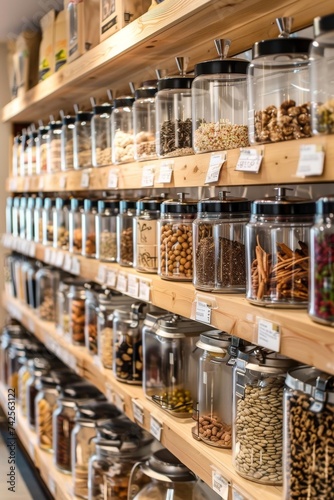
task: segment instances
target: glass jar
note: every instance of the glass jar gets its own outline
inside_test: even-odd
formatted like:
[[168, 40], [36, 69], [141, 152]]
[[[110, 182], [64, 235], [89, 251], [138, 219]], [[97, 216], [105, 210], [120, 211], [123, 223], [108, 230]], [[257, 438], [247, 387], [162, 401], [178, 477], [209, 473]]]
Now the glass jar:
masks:
[[52, 415], [57, 406], [57, 402], [60, 392], [59, 387], [60, 379], [54, 376], [46, 374], [41, 376], [38, 382], [36, 382], [36, 388], [38, 392], [35, 398], [35, 424], [38, 446], [45, 451], [52, 452], [53, 448], [52, 444], [53, 440]]
[[69, 319], [69, 333], [71, 341], [74, 345], [84, 345], [85, 341], [85, 307], [86, 291], [84, 286], [86, 281], [78, 280], [73, 280], [69, 287], [68, 295]]
[[13, 231], [13, 226], [12, 221], [13, 223], [12, 215], [12, 211], [14, 199], [12, 196], [8, 196], [6, 199], [6, 234], [10, 234], [11, 235]]
[[42, 243], [43, 239], [43, 220], [42, 216], [44, 204], [44, 199], [41, 197], [37, 197], [35, 200], [35, 205], [33, 214], [34, 222], [33, 221], [34, 227], [34, 241], [37, 243]]
[[130, 479], [128, 500], [145, 500], [150, 498], [157, 500], [167, 500], [171, 498], [174, 500], [185, 500], [194, 498], [197, 481], [195, 474], [188, 469], [180, 460], [164, 447], [154, 453], [146, 462], [138, 462], [132, 469]]
[[49, 267], [43, 267], [36, 272], [36, 299], [39, 318], [46, 321], [55, 321], [56, 317], [57, 303], [57, 292], [59, 285], [60, 276], [58, 271]]
[[[11, 387], [10, 362], [9, 349], [10, 351], [11, 346], [16, 345], [22, 350], [28, 341], [30, 337], [29, 333], [24, 329], [22, 325], [14, 323], [12, 324], [8, 324], [2, 329], [1, 342], [0, 359], [1, 363], [0, 366], [1, 380], [5, 387]], [[14, 377], [14, 386], [17, 385], [17, 377]]]
[[284, 474], [283, 489], [283, 499], [297, 498], [301, 500], [326, 500], [333, 497], [334, 472], [332, 440], [334, 424], [334, 377], [322, 372], [316, 368], [303, 366], [288, 371], [284, 393], [284, 422], [283, 467]]
[[18, 255], [13, 264], [13, 274], [15, 283], [16, 297], [20, 302], [24, 302], [25, 294], [25, 282], [23, 281], [22, 270], [22, 266], [24, 261], [24, 257], [22, 255]]
[[250, 62], [244, 59], [227, 58], [227, 54], [230, 44], [230, 40], [222, 40], [216, 39], [215, 44], [220, 59], [206, 61], [195, 65], [195, 78], [192, 85], [192, 92], [193, 146], [195, 153], [208, 152], [249, 146], [248, 135], [247, 81], [247, 69]]
[[13, 283], [12, 276], [12, 272], [13, 262], [15, 258], [10, 254], [4, 256], [4, 290], [6, 294], [12, 297], [15, 297], [15, 284]]
[[98, 298], [99, 294], [103, 294], [105, 288], [93, 282], [86, 282], [84, 286], [86, 294], [85, 305], [85, 344], [86, 348], [91, 355], [96, 355], [98, 351], [97, 350], [98, 306], [99, 304]]
[[53, 223], [53, 213], [55, 206], [56, 200], [48, 197], [44, 199], [44, 205], [42, 211], [42, 244], [45, 246], [53, 245], [53, 230], [54, 232]]
[[12, 157], [12, 166], [11, 173], [13, 177], [18, 177], [20, 173], [20, 165], [21, 145], [21, 136], [17, 134], [14, 138], [13, 144]]
[[309, 57], [309, 50], [311, 39], [294, 37], [288, 38], [291, 26], [291, 18], [280, 18], [278, 22], [281, 32], [280, 38], [259, 41], [254, 44], [252, 60], [248, 72], [249, 137], [251, 144], [275, 143], [276, 142], [303, 138], [311, 136]]
[[310, 63], [311, 113], [312, 129], [312, 134], [332, 134], [334, 131], [334, 119], [333, 115], [334, 95], [331, 83], [333, 81], [334, 69], [332, 54], [334, 46], [334, 15], [330, 14], [322, 17], [316, 17], [313, 22], [314, 32], [314, 40], [311, 46], [309, 55]]
[[28, 132], [25, 128], [22, 132], [21, 139], [20, 160], [20, 176], [23, 177], [27, 175], [28, 173], [28, 146], [29, 130]]
[[179, 200], [166, 200], [161, 205], [161, 217], [158, 222], [158, 232], [160, 240], [160, 251], [158, 257], [158, 274], [164, 279], [179, 281], [192, 281], [193, 277], [193, 252], [192, 229], [192, 223], [196, 216], [197, 208], [196, 201], [185, 199], [183, 193], [179, 193]]
[[176, 417], [191, 417], [197, 396], [198, 360], [192, 353], [196, 350], [196, 344], [201, 333], [208, 330], [207, 325], [167, 313], [163, 317], [150, 319], [149, 314], [143, 325], [143, 343], [144, 363], [143, 384], [145, 396]]
[[56, 198], [55, 202], [55, 206], [53, 212], [53, 247], [57, 249], [65, 250], [69, 250], [69, 208], [72, 200], [68, 199]]
[[158, 269], [158, 220], [160, 217], [160, 207], [163, 199], [149, 198], [144, 198], [137, 201], [136, 206], [136, 215], [133, 219], [134, 251], [134, 257], [133, 266], [137, 271], [152, 273], [157, 273]]
[[39, 127], [38, 132], [37, 147], [36, 170], [36, 174], [42, 174], [47, 172], [48, 162], [48, 144], [50, 131], [49, 126], [44, 126]]
[[200, 350], [197, 401], [198, 401], [197, 410], [195, 414], [196, 424], [191, 431], [194, 438], [200, 440], [209, 445], [219, 448], [231, 448], [232, 442], [232, 366], [234, 361], [230, 354], [231, 336], [224, 332], [216, 330], [215, 331], [202, 333], [199, 340], [196, 345]]
[[69, 301], [69, 294], [71, 285], [75, 282], [75, 278], [69, 277], [71, 278], [62, 279], [59, 284], [57, 292], [57, 303], [56, 322], [56, 326], [60, 333], [66, 336], [69, 334], [70, 324]]
[[112, 160], [111, 139], [112, 134], [111, 129], [111, 117], [112, 107], [110, 103], [105, 103], [101, 105], [95, 105], [93, 108], [93, 115], [91, 123], [92, 131], [92, 165], [95, 167], [110, 165]]
[[23, 196], [20, 198], [19, 219], [19, 237], [23, 239], [27, 238], [26, 237], [26, 218], [27, 198]]
[[282, 484], [282, 457], [283, 435], [283, 390], [287, 370], [296, 364], [296, 362], [271, 351], [261, 348], [256, 348], [247, 354], [239, 353], [238, 357], [233, 369], [233, 422], [232, 426], [233, 434], [233, 464], [238, 474], [252, 481], [264, 484], [278, 485]]
[[194, 272], [193, 283], [196, 289], [214, 292], [241, 293], [246, 290], [246, 263], [245, 240], [245, 227], [249, 219], [250, 205], [246, 198], [232, 197], [227, 197], [225, 192], [221, 192], [219, 198], [202, 199], [197, 205], [197, 217], [193, 223], [194, 261]]
[[334, 259], [334, 223], [333, 219], [334, 209], [334, 196], [320, 197], [316, 203], [316, 216], [315, 221], [311, 229], [310, 240], [310, 297], [308, 307], [308, 311], [311, 318], [317, 322], [329, 325], [334, 327], [334, 299], [333, 295], [334, 283], [334, 269], [333, 265]]
[[83, 203], [82, 220], [82, 256], [91, 258], [95, 258], [96, 250], [96, 224], [97, 204], [98, 204], [97, 200], [85, 199]]
[[28, 298], [28, 304], [32, 309], [36, 309], [37, 307], [37, 299], [36, 278], [36, 274], [38, 270], [42, 267], [42, 263], [39, 261], [34, 261], [27, 271], [27, 276]]
[[35, 430], [36, 419], [35, 418], [35, 399], [38, 393], [38, 380], [49, 371], [50, 367], [50, 362], [46, 359], [40, 357], [36, 357], [29, 361], [29, 370], [30, 376], [26, 383], [26, 396], [27, 416], [28, 422], [31, 428]]
[[133, 108], [134, 98], [131, 96], [124, 96], [115, 99], [113, 103], [112, 118], [111, 117], [112, 129], [112, 163], [117, 164], [133, 161], [134, 159], [134, 145], [133, 122]]
[[125, 199], [127, 200], [121, 200], [119, 206], [119, 213], [117, 216], [117, 262], [122, 266], [132, 267], [133, 263], [133, 253], [134, 248], [133, 239], [133, 218], [136, 212], [136, 200]]
[[119, 200], [99, 200], [98, 205], [96, 219], [96, 259], [106, 262], [116, 262], [117, 256], [117, 240], [116, 236], [117, 216], [119, 212]]
[[75, 120], [74, 116], [67, 115], [63, 117], [62, 122], [61, 145], [61, 170], [64, 171], [72, 170], [74, 167], [74, 138]]
[[72, 464], [73, 494], [82, 498], [88, 499], [88, 469], [89, 459], [94, 455], [95, 449], [95, 444], [93, 441], [97, 434], [96, 427], [102, 421], [109, 421], [120, 416], [121, 412], [112, 404], [104, 402], [98, 402], [88, 405], [78, 405], [75, 418], [75, 424], [71, 436], [71, 452]]
[[33, 196], [30, 196], [27, 200], [27, 206], [25, 214], [26, 216], [26, 240], [29, 241], [33, 241], [34, 239], [34, 219], [35, 199], [37, 199]]
[[53, 413], [53, 439], [54, 461], [57, 468], [66, 473], [71, 473], [72, 462], [71, 443], [71, 436], [75, 423], [75, 418], [77, 405], [93, 403], [95, 399], [103, 400], [104, 398], [100, 391], [92, 385], [86, 382], [76, 382], [61, 387], [61, 393], [57, 403], [57, 407]]
[[134, 160], [141, 161], [156, 158], [156, 123], [155, 100], [155, 96], [157, 92], [157, 88], [152, 86], [153, 87], [142, 87], [135, 90], [135, 101], [133, 105], [134, 135]]
[[96, 453], [89, 459], [89, 500], [101, 500], [106, 498], [109, 500], [116, 500], [127, 499], [130, 476], [133, 465], [138, 461], [146, 460], [152, 453], [152, 447], [153, 437], [147, 432], [126, 418], [122, 419], [116, 419], [109, 423], [102, 426], [98, 426], [98, 437], [94, 439], [96, 448]]
[[61, 143], [62, 125], [62, 121], [53, 121], [49, 123], [49, 131], [47, 143], [47, 173], [52, 173], [61, 171]]
[[308, 301], [309, 247], [310, 229], [315, 211], [315, 204], [311, 200], [286, 196], [286, 188], [277, 188], [277, 193], [275, 197], [270, 197], [252, 202], [250, 222], [246, 226], [245, 245], [246, 243], [247, 293], [246, 298], [255, 305], [278, 307], [307, 307]]
[[12, 233], [14, 237], [19, 237], [20, 231], [20, 199], [22, 199], [18, 196], [15, 196], [13, 201], [12, 216], [12, 225], [13, 231]]
[[23, 297], [22, 297], [24, 306], [28, 306], [29, 304], [29, 278], [30, 272], [33, 267], [33, 261], [29, 260], [25, 258], [22, 262], [21, 269], [21, 277], [23, 285]]
[[82, 250], [82, 221], [83, 203], [83, 199], [72, 198], [71, 200], [69, 214], [69, 252], [76, 254], [81, 254]]
[[27, 150], [28, 166], [27, 168], [28, 172], [27, 172], [29, 176], [35, 175], [37, 171], [37, 152], [38, 132], [36, 131], [31, 131], [28, 138], [27, 143]]
[[92, 147], [91, 128], [92, 112], [87, 112], [79, 111], [76, 115], [75, 123], [74, 136], [74, 169], [78, 170], [79, 169], [90, 167], [92, 166]]
[[24, 362], [26, 358], [25, 353], [25, 347], [32, 341], [27, 337], [20, 336], [18, 337], [12, 337], [10, 340], [7, 352], [6, 351], [7, 369], [7, 375], [8, 387], [15, 393], [15, 397], [19, 400], [19, 392], [18, 377], [19, 371]]

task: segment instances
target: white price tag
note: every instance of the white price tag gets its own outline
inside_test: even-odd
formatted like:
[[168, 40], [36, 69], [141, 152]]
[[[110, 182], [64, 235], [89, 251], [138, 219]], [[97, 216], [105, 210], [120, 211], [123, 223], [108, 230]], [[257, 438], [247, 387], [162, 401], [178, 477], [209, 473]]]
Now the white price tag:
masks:
[[66, 189], [67, 181], [67, 177], [66, 175], [62, 175], [59, 180], [59, 186], [61, 190]]
[[9, 190], [12, 191], [16, 191], [17, 189], [17, 179], [15, 178], [11, 178], [9, 182]]
[[72, 267], [72, 258], [70, 254], [66, 254], [65, 256], [63, 268], [65, 271], [70, 272]]
[[84, 188], [89, 188], [90, 182], [90, 172], [88, 171], [83, 171], [81, 177], [81, 187]]
[[30, 442], [29, 449], [29, 454], [33, 462], [35, 462], [35, 444], [34, 442]]
[[49, 264], [51, 261], [51, 248], [45, 248], [44, 255], [44, 261]]
[[222, 167], [226, 160], [226, 153], [215, 153], [211, 154], [209, 167], [206, 176], [205, 183], [209, 183], [216, 182], [219, 180], [220, 171]]
[[300, 152], [296, 176], [300, 177], [313, 176], [317, 176], [322, 175], [324, 166], [325, 153], [321, 145], [300, 145]]
[[29, 177], [25, 177], [24, 180], [23, 192], [24, 191], [29, 191], [30, 185], [30, 179]]
[[117, 284], [116, 288], [119, 292], [124, 293], [128, 292], [127, 291], [127, 277], [123, 274], [119, 274], [117, 278]]
[[105, 393], [106, 397], [110, 402], [114, 402], [114, 392], [110, 384], [106, 383], [105, 388]]
[[143, 167], [142, 174], [141, 186], [144, 187], [152, 187], [154, 184], [154, 168], [148, 165]]
[[35, 331], [35, 323], [33, 319], [29, 317], [28, 320], [28, 330], [32, 333], [36, 332]]
[[116, 272], [112, 270], [108, 270], [107, 274], [106, 283], [108, 287], [114, 288], [116, 287], [117, 279], [117, 274]]
[[56, 261], [55, 265], [58, 267], [62, 267], [64, 262], [65, 255], [62, 251], [58, 251], [57, 254]]
[[152, 415], [151, 414], [150, 423], [150, 433], [159, 441], [161, 440], [161, 436], [163, 428], [163, 424], [155, 417]]
[[171, 182], [172, 178], [173, 171], [174, 161], [163, 161], [160, 166], [159, 172], [158, 183], [167, 184]]
[[56, 483], [54, 479], [50, 476], [48, 478], [48, 488], [51, 493], [54, 496], [52, 497], [56, 497]]
[[44, 177], [42, 174], [39, 178], [38, 186], [38, 190], [40, 191], [44, 190]]
[[77, 257], [73, 257], [72, 260], [71, 272], [76, 275], [79, 275], [80, 273], [80, 261]]
[[149, 302], [150, 300], [150, 283], [144, 280], [140, 280], [139, 283], [139, 289], [138, 298], [144, 301]]
[[107, 187], [110, 189], [117, 189], [118, 187], [118, 173], [113, 170], [110, 170], [108, 176], [108, 180]]
[[57, 254], [58, 253], [54, 250], [51, 251], [50, 263], [55, 266], [56, 266]]
[[225, 500], [228, 500], [229, 496], [229, 483], [216, 471], [212, 471], [212, 489], [218, 494]]
[[113, 399], [113, 401], [116, 407], [122, 412], [124, 412], [125, 405], [124, 402], [124, 398], [120, 395], [118, 393], [114, 392]]
[[235, 489], [234, 487], [233, 490], [233, 500], [246, 500], [244, 496], [236, 490]]
[[133, 414], [135, 419], [138, 423], [143, 425], [144, 421], [144, 412], [143, 408], [139, 402], [134, 398], [132, 398], [132, 404]]
[[242, 171], [252, 173], [258, 173], [260, 169], [263, 157], [262, 151], [254, 148], [240, 148], [240, 153], [238, 161], [235, 170], [238, 171]]
[[280, 348], [280, 340], [281, 334], [280, 329], [280, 325], [271, 321], [264, 319], [258, 318], [258, 329], [257, 334], [258, 332], [257, 344], [263, 347], [267, 348], [276, 352], [279, 352]]
[[211, 306], [206, 303], [202, 301], [196, 301], [196, 308], [195, 319], [202, 322], [206, 323], [210, 323], [211, 321]]
[[35, 243], [31, 242], [30, 241], [29, 250], [29, 256], [33, 258], [34, 256], [35, 258], [36, 252], [36, 247]]
[[77, 369], [77, 362], [75, 357], [68, 352], [66, 351], [64, 351], [62, 358], [67, 366], [68, 366], [74, 371], [78, 370]]
[[99, 356], [98, 355], [94, 355], [93, 358], [93, 364], [99, 368], [101, 369], [103, 368], [103, 364]]
[[137, 277], [134, 275], [130, 274], [128, 275], [127, 292], [128, 294], [136, 298], [138, 298], [139, 290], [139, 283]]
[[107, 274], [107, 268], [105, 267], [106, 266], [100, 265], [98, 269], [98, 273], [96, 279], [97, 282], [103, 284], [105, 283]]

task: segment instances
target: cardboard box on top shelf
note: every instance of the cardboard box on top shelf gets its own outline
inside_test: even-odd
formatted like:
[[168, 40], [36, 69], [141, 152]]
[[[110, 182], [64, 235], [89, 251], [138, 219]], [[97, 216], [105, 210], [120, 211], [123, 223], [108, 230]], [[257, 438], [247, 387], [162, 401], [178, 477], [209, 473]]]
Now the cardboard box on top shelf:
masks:
[[64, 0], [64, 8], [66, 15], [66, 24], [68, 43], [68, 63], [76, 59], [95, 46], [99, 43], [99, 0]]
[[12, 98], [23, 96], [27, 91], [38, 83], [38, 53], [41, 36], [39, 31], [23, 31], [16, 39], [9, 40], [7, 44], [8, 54], [8, 65], [10, 90]]
[[103, 41], [117, 31], [123, 28], [131, 22], [139, 17], [143, 14], [148, 11], [149, 7], [151, 6], [152, 0], [100, 0], [100, 41]]
[[42, 38], [40, 46], [39, 57], [39, 81], [42, 81], [51, 76], [55, 71], [54, 44], [54, 35], [55, 27], [56, 11], [52, 8], [46, 15], [42, 17], [40, 23], [42, 31]]
[[55, 69], [56, 73], [67, 61], [67, 34], [66, 15], [64, 10], [58, 12], [55, 22], [54, 35], [54, 49]]

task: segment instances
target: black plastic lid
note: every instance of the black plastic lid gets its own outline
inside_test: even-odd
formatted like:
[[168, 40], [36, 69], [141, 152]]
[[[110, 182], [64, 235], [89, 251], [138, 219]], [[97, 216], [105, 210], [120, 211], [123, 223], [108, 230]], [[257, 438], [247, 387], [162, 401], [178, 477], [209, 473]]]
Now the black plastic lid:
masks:
[[93, 114], [96, 115], [101, 115], [106, 113], [107, 114], [111, 114], [112, 109], [112, 105], [109, 103], [104, 103], [106, 104], [99, 105], [95, 105], [93, 108]]
[[33, 131], [29, 133], [29, 138], [37, 139], [35, 138], [37, 138], [39, 134], [38, 135], [38, 131]]
[[72, 198], [70, 203], [70, 207], [71, 211], [79, 211], [83, 206], [84, 200], [79, 198]]
[[100, 401], [102, 402], [96, 402], [89, 404], [78, 405], [77, 411], [76, 418], [83, 419], [88, 421], [90, 420], [113, 419], [120, 416], [122, 414], [120, 410], [114, 405], [110, 403]]
[[103, 213], [107, 210], [111, 212], [113, 216], [114, 215], [117, 215], [119, 212], [119, 207], [120, 203], [119, 200], [98, 200], [98, 213]]
[[[136, 424], [132, 422], [126, 417], [121, 417], [97, 426], [99, 439], [104, 440], [108, 443], [120, 449], [123, 444], [132, 445], [132, 448], [138, 449], [142, 445], [150, 442], [154, 439], [149, 433], [142, 429]], [[130, 450], [129, 446], [126, 446], [126, 449]]]
[[163, 201], [163, 199], [153, 198], [146, 197], [148, 198], [143, 198], [137, 201], [136, 204], [136, 209], [137, 215], [146, 210], [156, 211], [160, 211], [161, 204]]
[[308, 57], [310, 44], [312, 43], [312, 39], [304, 38], [295, 38], [279, 38], [259, 41], [254, 44], [253, 49], [253, 59], [273, 55], [277, 55], [302, 54]]
[[135, 99], [154, 97], [157, 92], [157, 88], [155, 87], [141, 87], [135, 90]]
[[83, 205], [85, 213], [87, 211], [89, 211], [95, 209], [97, 209], [98, 204], [98, 200], [84, 199]]
[[52, 121], [54, 122], [50, 122], [49, 125], [50, 130], [58, 130], [62, 128], [62, 121]]
[[328, 15], [314, 18], [313, 26], [314, 28], [314, 34], [315, 38], [334, 30], [334, 14], [330, 14]]
[[131, 96], [121, 96], [123, 97], [116, 98], [113, 103], [114, 107], [114, 108], [125, 107], [132, 107], [133, 104], [135, 99]]
[[214, 74], [221, 75], [228, 74], [228, 75], [232, 74], [247, 75], [247, 69], [249, 65], [249, 61], [241, 59], [232, 59], [220, 59], [202, 62], [197, 64], [194, 69], [195, 77], [205, 74], [214, 75]]
[[192, 83], [194, 79], [193, 77], [192, 77], [173, 76], [175, 77], [165, 77], [158, 81], [158, 91], [164, 90], [175, 89], [191, 89]]
[[197, 214], [197, 202], [194, 200], [177, 201], [179, 200], [170, 199], [162, 202], [160, 208], [161, 214], [171, 213], [184, 214]]
[[69, 207], [71, 204], [71, 200], [69, 199], [64, 199], [59, 197], [57, 198], [56, 199], [55, 206], [57, 210], [59, 210], [65, 207]]
[[78, 122], [91, 121], [93, 114], [92, 112], [88, 112], [80, 111], [76, 114], [76, 118], [75, 121]]
[[315, 201], [294, 197], [287, 197], [283, 200], [278, 200], [274, 197], [269, 197], [262, 200], [256, 200], [251, 203], [251, 214], [254, 215], [286, 216], [311, 216], [315, 214]]
[[74, 124], [76, 119], [75, 116], [67, 115], [68, 116], [64, 116], [62, 120], [62, 124], [67, 126], [68, 125]]
[[125, 200], [120, 200], [119, 205], [120, 214], [125, 212], [129, 209], [135, 209], [136, 207], [137, 200], [123, 199]]
[[40, 127], [39, 126], [38, 133], [38, 134], [40, 137], [46, 134], [48, 134], [49, 130], [50, 130], [49, 126], [45, 125], [44, 125]]
[[105, 399], [104, 395], [94, 386], [86, 382], [80, 382], [72, 383], [70, 381], [70, 385], [66, 385], [61, 388], [62, 397], [66, 399], [72, 400], [85, 399], [97, 399], [101, 400]]
[[44, 199], [44, 207], [45, 209], [49, 209], [55, 206], [55, 199], [47, 197], [47, 198]]
[[327, 215], [334, 214], [334, 195], [327, 195], [329, 196], [320, 197], [316, 202], [316, 215]]
[[155, 452], [150, 458], [147, 463], [150, 469], [157, 473], [162, 474], [166, 476], [173, 481], [196, 481], [196, 477], [194, 473], [187, 468], [184, 464], [167, 449], [163, 448]]
[[226, 197], [226, 199], [214, 198], [200, 200], [197, 205], [198, 212], [221, 213], [219, 212], [232, 214], [235, 213], [245, 213], [250, 212], [250, 203], [247, 199], [239, 197]]

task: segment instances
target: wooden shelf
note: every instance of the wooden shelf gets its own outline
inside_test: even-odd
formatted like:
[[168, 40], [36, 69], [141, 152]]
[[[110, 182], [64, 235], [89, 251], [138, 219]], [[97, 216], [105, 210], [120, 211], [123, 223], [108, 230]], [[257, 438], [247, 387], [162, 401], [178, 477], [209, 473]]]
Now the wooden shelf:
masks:
[[155, 78], [155, 68], [166, 68], [171, 74], [175, 73], [174, 57], [180, 55], [180, 51], [190, 58], [189, 68], [193, 67], [195, 63], [217, 57], [213, 43], [214, 38], [229, 38], [233, 41], [230, 56], [251, 48], [256, 41], [277, 36], [278, 31], [274, 21], [276, 17], [287, 16], [294, 16], [294, 30], [298, 30], [312, 24], [314, 17], [332, 13], [333, 9], [331, 0], [323, 0], [315, 3], [311, 0], [303, 0], [303, 5], [297, 0], [277, 0], [268, 5], [267, 0], [239, 0], [232, 3], [228, 0], [166, 0], [91, 50], [27, 92], [22, 98], [16, 98], [4, 107], [2, 114], [2, 121], [31, 122], [46, 118], [51, 114], [57, 114], [60, 109], [68, 110], [73, 108], [73, 103], [86, 103], [90, 95], [97, 96], [108, 88], [113, 88], [123, 91], [127, 89], [129, 80], [139, 83], [144, 80]]
[[[285, 309], [277, 309], [255, 306], [249, 303], [243, 295], [221, 294], [215, 294], [197, 291], [191, 283], [165, 281], [156, 275], [139, 273], [131, 268], [125, 268], [115, 264], [106, 264], [93, 259], [89, 259], [79, 256], [72, 257], [68, 252], [58, 251], [7, 236], [2, 240], [5, 247], [17, 250], [27, 255], [34, 256], [39, 260], [63, 268], [65, 263], [66, 270], [79, 275], [85, 279], [105, 283], [122, 292], [144, 300], [150, 300], [153, 304], [176, 314], [195, 319], [196, 304], [199, 300], [208, 304], [211, 308], [211, 325], [251, 342], [257, 344], [259, 320], [267, 320], [279, 325], [281, 330], [280, 339], [280, 353], [303, 363], [315, 366], [329, 373], [334, 375], [334, 329], [314, 322], [309, 318], [305, 310]], [[133, 295], [133, 290], [138, 291], [137, 295]]]
[[[244, 492], [246, 498], [250, 500], [257, 500], [262, 497], [268, 500], [279, 500], [282, 496], [282, 488], [264, 486], [246, 480], [237, 475], [232, 465], [231, 450], [218, 450], [197, 441], [192, 436], [191, 430], [194, 424], [191, 419], [181, 419], [171, 416], [145, 397], [142, 387], [121, 383], [115, 379], [111, 370], [105, 369], [101, 366], [100, 362], [89, 355], [85, 348], [71, 345], [56, 329], [54, 324], [40, 320], [32, 310], [15, 299], [5, 294], [3, 298], [3, 303], [10, 315], [18, 320], [50, 349], [66, 363], [71, 360], [69, 364], [75, 371], [93, 383], [132, 420], [136, 422], [150, 432], [152, 428], [152, 418], [161, 428], [161, 443], [179, 458], [186, 465], [208, 484], [212, 486], [212, 474], [213, 468], [221, 474], [231, 485], [235, 484], [240, 492]], [[39, 464], [39, 455], [46, 453], [36, 450], [35, 445], [29, 444], [32, 433], [34, 443], [36, 442], [35, 436], [31, 431], [25, 439], [29, 451], [33, 446], [36, 464]], [[134, 402], [142, 410], [142, 421], [136, 420], [133, 408]]]

